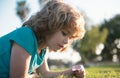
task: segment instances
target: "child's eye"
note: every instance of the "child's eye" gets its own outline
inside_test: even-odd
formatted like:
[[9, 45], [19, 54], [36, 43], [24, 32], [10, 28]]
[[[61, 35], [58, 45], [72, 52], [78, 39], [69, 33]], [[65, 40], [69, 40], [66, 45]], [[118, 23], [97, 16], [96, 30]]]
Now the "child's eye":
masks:
[[63, 31], [62, 32], [63, 36], [67, 36], [68, 34]]

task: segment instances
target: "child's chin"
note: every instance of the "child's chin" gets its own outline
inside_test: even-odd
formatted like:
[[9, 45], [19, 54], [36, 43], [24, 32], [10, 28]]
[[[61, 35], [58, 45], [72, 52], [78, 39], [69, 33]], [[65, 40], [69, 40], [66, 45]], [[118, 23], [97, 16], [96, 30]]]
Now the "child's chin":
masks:
[[60, 52], [62, 50], [59, 49], [57, 50], [52, 50], [55, 52]]
[[50, 49], [49, 47], [49, 52], [58, 52], [60, 50]]

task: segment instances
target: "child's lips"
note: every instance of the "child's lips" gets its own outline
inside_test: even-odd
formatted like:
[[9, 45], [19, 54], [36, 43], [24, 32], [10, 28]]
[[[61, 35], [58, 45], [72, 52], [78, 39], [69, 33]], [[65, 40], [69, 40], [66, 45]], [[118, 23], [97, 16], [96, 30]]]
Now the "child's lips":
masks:
[[65, 47], [63, 45], [59, 45], [60, 49], [61, 48]]

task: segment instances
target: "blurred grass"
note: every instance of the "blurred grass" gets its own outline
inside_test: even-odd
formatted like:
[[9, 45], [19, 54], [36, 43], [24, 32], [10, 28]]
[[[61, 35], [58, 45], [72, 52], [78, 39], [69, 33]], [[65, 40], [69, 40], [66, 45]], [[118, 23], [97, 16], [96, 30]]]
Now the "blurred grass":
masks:
[[[85, 67], [86, 71], [86, 77], [84, 78], [120, 78], [120, 65], [112, 64], [107, 65], [103, 64], [105, 65], [94, 66], [90, 67]], [[57, 78], [76, 78], [74, 77], [69, 77], [62, 75], [61, 75]], [[55, 69], [56, 72], [58, 69]], [[53, 76], [52, 78], [54, 78]], [[66, 68], [65, 67], [65, 69], [66, 69]], [[63, 70], [63, 69], [62, 68], [62, 70]], [[55, 76], [55, 78], [56, 78], [56, 77]]]
[[120, 78], [120, 65], [100, 65], [102, 66], [97, 66], [86, 68], [86, 78]]

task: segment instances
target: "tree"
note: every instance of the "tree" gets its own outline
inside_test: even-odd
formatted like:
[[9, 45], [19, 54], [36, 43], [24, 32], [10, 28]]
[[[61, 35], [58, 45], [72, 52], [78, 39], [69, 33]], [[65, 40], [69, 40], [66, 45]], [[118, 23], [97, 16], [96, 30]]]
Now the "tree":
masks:
[[96, 56], [95, 49], [96, 51], [96, 46], [100, 44], [100, 43], [104, 43], [107, 35], [107, 31], [105, 28], [102, 32], [100, 31], [99, 30], [99, 26], [95, 26], [93, 27], [92, 28], [92, 29], [87, 31], [84, 38], [83, 39], [76, 42], [75, 43], [73, 47], [75, 49], [80, 52], [83, 58], [83, 60], [84, 62], [93, 60]]
[[[103, 60], [107, 60], [111, 61], [114, 54], [117, 54], [120, 60], [120, 49], [119, 51], [120, 47], [117, 47], [117, 45], [120, 45], [120, 43], [118, 43], [120, 40], [120, 15], [119, 14], [117, 15], [108, 21], [104, 20], [106, 21], [102, 24], [100, 30], [101, 28], [101, 31], [105, 29], [109, 30], [108, 31], [108, 33], [105, 44], [105, 48], [104, 48], [102, 53], [103, 59]], [[115, 51], [116, 48], [116, 53]]]
[[16, 14], [18, 15], [22, 22], [25, 20], [30, 10], [26, 4], [26, 0], [19, 0], [21, 1], [17, 1], [17, 3]]

